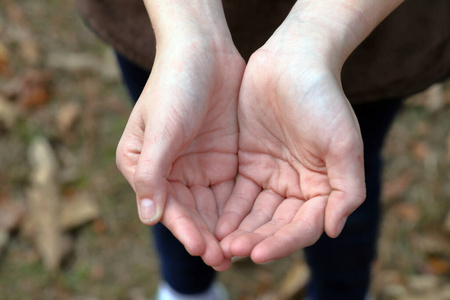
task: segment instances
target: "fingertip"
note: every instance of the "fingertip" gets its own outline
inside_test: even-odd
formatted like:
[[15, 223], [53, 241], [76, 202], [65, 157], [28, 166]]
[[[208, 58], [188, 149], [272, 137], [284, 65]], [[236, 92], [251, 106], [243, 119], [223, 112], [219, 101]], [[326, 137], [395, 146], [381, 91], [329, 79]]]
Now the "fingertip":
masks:
[[152, 199], [148, 198], [145, 198], [138, 201], [138, 211], [141, 222], [147, 225], [153, 225], [159, 222], [161, 218], [162, 213], [160, 212], [162, 211], [158, 206]]
[[345, 226], [347, 219], [347, 217], [343, 217], [337, 224], [333, 226], [334, 225], [328, 226], [332, 228], [326, 228], [326, 232], [329, 237], [332, 238], [337, 238], [342, 232]]
[[192, 256], [201, 256], [205, 251], [206, 246], [203, 240], [200, 242], [192, 243], [188, 243], [187, 241], [183, 243], [185, 246], [186, 251]]
[[226, 237], [222, 240], [221, 240], [219, 244], [221, 248], [225, 258], [232, 258], [233, 256], [230, 250], [230, 239], [227, 237]]
[[343, 217], [345, 218], [342, 218], [340, 222], [338, 223], [335, 234], [337, 238], [340, 235], [346, 223], [347, 219], [347, 217]]
[[224, 227], [224, 223], [220, 221], [220, 217], [219, 219], [214, 232], [214, 236], [216, 237], [218, 241], [222, 241], [227, 235], [227, 231]]
[[[227, 218], [226, 216], [222, 215], [220, 217], [216, 226], [214, 234], [217, 239], [217, 240], [221, 241], [237, 228], [235, 227], [238, 227], [226, 220]], [[226, 212], [225, 215], [227, 214]]]
[[270, 252], [268, 252], [266, 247], [262, 246], [256, 245], [254, 249], [252, 251], [250, 255], [251, 260], [255, 263], [257, 264], [261, 264], [266, 263], [272, 260], [269, 256], [270, 256]]
[[365, 200], [364, 193], [360, 192], [356, 193], [347, 193], [349, 192], [335, 190], [331, 193], [326, 205], [324, 228], [327, 235], [331, 238], [335, 238], [339, 236], [344, 228], [346, 222], [349, 215], [355, 211]]
[[222, 265], [227, 258], [225, 257], [221, 248], [217, 241], [213, 241], [211, 236], [211, 239], [207, 238], [205, 244], [205, 250], [203, 254], [201, 255], [204, 262], [208, 265], [212, 267]]
[[136, 193], [138, 212], [139, 217], [142, 223], [152, 226], [161, 221], [165, 207], [166, 203], [166, 192], [161, 185], [158, 190], [154, 189], [147, 188], [148, 190], [137, 189]]
[[195, 225], [188, 222], [184, 223], [181, 227], [172, 226], [164, 222], [163, 223], [172, 233], [179, 242], [184, 245], [186, 251], [192, 256], [204, 256], [207, 246], [205, 239], [202, 235], [198, 230]]
[[261, 192], [261, 188], [252, 181], [241, 175], [239, 175], [234, 186], [234, 188], [228, 198], [220, 215], [215, 231], [215, 235], [218, 240], [221, 240], [237, 229], [242, 221], [252, 209], [254, 201]]
[[240, 236], [233, 240], [230, 245], [230, 252], [231, 252], [233, 256], [242, 257], [247, 257], [251, 255], [252, 251], [253, 248], [256, 243], [261, 240], [261, 239], [262, 238], [255, 234], [249, 233], [250, 234]]
[[222, 272], [227, 270], [230, 269], [230, 268], [232, 264], [232, 260], [230, 258], [226, 258], [221, 264], [217, 266], [212, 266], [212, 267], [215, 271]]
[[[226, 258], [232, 258], [236, 256], [240, 256], [241, 255], [236, 255], [232, 249], [234, 248], [232, 247], [241, 247], [239, 246], [233, 246], [233, 245], [237, 239], [241, 239], [239, 238], [246, 233], [241, 230], [238, 230], [226, 236], [220, 243], [221, 248], [223, 253]], [[237, 251], [240, 253], [243, 251]], [[237, 242], [240, 243], [242, 242]]]
[[295, 248], [291, 248], [283, 243], [283, 240], [281, 240], [276, 236], [272, 236], [262, 241], [255, 246], [251, 252], [250, 256], [253, 262], [258, 264], [262, 264], [267, 263], [271, 261], [285, 257], [302, 248], [301, 244]]

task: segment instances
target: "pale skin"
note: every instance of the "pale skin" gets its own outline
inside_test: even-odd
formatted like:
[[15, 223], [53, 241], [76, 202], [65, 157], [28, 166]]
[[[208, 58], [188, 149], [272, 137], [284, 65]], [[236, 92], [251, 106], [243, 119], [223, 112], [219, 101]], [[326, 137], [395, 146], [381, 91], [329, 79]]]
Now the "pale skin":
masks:
[[345, 59], [382, 19], [403, 1], [397, 0], [299, 0], [287, 18], [266, 44], [253, 55], [247, 67], [232, 42], [219, 0], [146, 0], [146, 4], [157, 37], [157, 55], [152, 73], [142, 94], [131, 115], [117, 150], [117, 165], [136, 193], [139, 213], [142, 222], [151, 226], [160, 221], [181, 241], [191, 255], [199, 255], [209, 265], [220, 271], [229, 269], [232, 256], [250, 256], [257, 264], [282, 257], [314, 243], [324, 231], [331, 237], [338, 237], [348, 216], [361, 204], [365, 197], [362, 142], [357, 121], [341, 87], [339, 73]]

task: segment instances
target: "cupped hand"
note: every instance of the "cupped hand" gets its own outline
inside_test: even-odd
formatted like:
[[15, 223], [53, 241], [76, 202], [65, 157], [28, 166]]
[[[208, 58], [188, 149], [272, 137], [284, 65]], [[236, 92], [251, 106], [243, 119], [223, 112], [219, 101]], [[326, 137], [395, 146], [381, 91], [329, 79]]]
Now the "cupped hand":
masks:
[[140, 218], [143, 223], [151, 225], [161, 221], [185, 247], [190, 254], [202, 257], [205, 263], [218, 269], [225, 268], [231, 263], [224, 257], [218, 241], [213, 235], [219, 215], [233, 188], [238, 166], [237, 150], [238, 146], [237, 103], [238, 92], [245, 65], [242, 59], [233, 46], [228, 49], [213, 49], [191, 42], [180, 43], [158, 52], [152, 73], [130, 117], [117, 150], [117, 165], [136, 193]]
[[347, 216], [360, 205], [365, 198], [365, 184], [363, 168], [363, 147], [357, 120], [341, 88], [339, 75], [307, 51], [279, 52], [263, 47], [252, 56], [245, 71], [239, 98], [238, 113], [240, 131], [239, 140], [239, 175], [233, 192], [224, 209], [216, 228], [216, 234], [227, 257], [240, 256], [250, 256], [254, 262], [261, 263], [286, 256], [299, 249], [314, 244], [324, 231], [331, 237], [337, 237], [344, 226]]

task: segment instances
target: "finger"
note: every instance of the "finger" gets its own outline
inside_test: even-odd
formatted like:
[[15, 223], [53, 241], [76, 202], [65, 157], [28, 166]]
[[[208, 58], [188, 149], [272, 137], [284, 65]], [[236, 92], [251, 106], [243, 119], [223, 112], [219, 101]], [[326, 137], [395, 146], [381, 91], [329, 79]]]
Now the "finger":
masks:
[[231, 267], [232, 263], [232, 260], [230, 259], [225, 259], [222, 264], [221, 264], [217, 266], [212, 266], [214, 270], [219, 271], [217, 272], [222, 272], [227, 270]]
[[323, 231], [324, 212], [327, 201], [327, 196], [320, 196], [309, 200], [303, 204], [291, 222], [282, 227], [272, 235], [262, 241], [255, 246], [251, 254], [252, 260], [256, 263], [264, 263], [269, 261], [287, 256], [300, 249], [313, 244], [318, 240]]
[[[158, 165], [166, 159], [163, 157], [161, 147], [155, 147], [144, 141], [145, 129], [145, 124], [139, 114], [133, 111], [119, 143], [116, 154], [116, 163], [118, 168], [130, 184], [136, 193], [138, 211], [141, 221], [146, 224], [152, 225], [158, 222], [161, 216], [165, 201], [165, 195], [166, 183], [159, 172], [162, 167]], [[158, 148], [160, 153], [158, 156]]]
[[[253, 230], [240, 235], [230, 242], [231, 243], [229, 252], [234, 256], [249, 256], [256, 245], [265, 239], [273, 235], [281, 228], [292, 221], [298, 211], [305, 201], [292, 198], [284, 200], [277, 208], [273, 216], [272, 220]], [[228, 253], [224, 251], [226, 257]], [[233, 232], [230, 236], [234, 234]]]
[[249, 255], [245, 255], [246, 252], [244, 251], [238, 252], [239, 254], [234, 253], [232, 250], [232, 243], [238, 238], [245, 235], [250, 233], [249, 231], [243, 230], [238, 228], [234, 231], [225, 237], [220, 241], [220, 245], [224, 254], [225, 258], [231, 258], [235, 256], [244, 257]]
[[173, 145], [167, 140], [160, 139], [153, 137], [151, 130], [147, 130], [143, 143], [142, 149], [133, 179], [138, 204], [138, 208], [141, 221], [148, 225], [152, 225], [158, 222], [162, 215], [165, 206], [167, 190], [167, 176], [170, 171], [173, 159]]
[[275, 212], [280, 205], [285, 199], [285, 198], [277, 194], [270, 190], [263, 190], [258, 196], [255, 201], [251, 211], [244, 219], [239, 226], [239, 229], [242, 229], [246, 231], [252, 231], [264, 224], [270, 221], [273, 217]]
[[236, 184], [232, 193], [225, 206], [217, 224], [215, 233], [216, 237], [220, 240], [236, 229], [244, 218], [250, 211], [256, 198], [262, 190], [256, 183], [242, 175], [239, 175], [237, 179]]
[[192, 194], [196, 204], [196, 208], [198, 213], [203, 220], [206, 224], [209, 230], [209, 232], [214, 233], [218, 218], [217, 205], [214, 195], [213, 191], [208, 187], [207, 187], [197, 185], [190, 188]]
[[125, 129], [119, 142], [116, 151], [116, 163], [117, 167], [129, 183], [133, 190], [135, 189], [134, 184], [134, 180], [135, 169], [138, 163], [140, 154], [142, 148], [142, 144], [144, 133], [144, 126], [142, 121], [138, 118], [133, 118], [133, 113]]
[[219, 217], [222, 213], [226, 203], [228, 199], [229, 199], [235, 185], [235, 179], [223, 182], [211, 186], [211, 190], [213, 191], [215, 199], [217, 204], [218, 213]]
[[327, 158], [328, 173], [330, 185], [332, 189], [328, 201], [325, 213], [325, 231], [329, 237], [335, 238], [340, 234], [345, 224], [347, 218], [356, 208], [360, 206], [365, 199], [366, 192], [365, 187], [364, 165], [363, 156], [362, 142], [350, 147], [350, 143], [343, 145], [344, 149], [338, 149], [336, 155], [329, 155]]
[[269, 190], [265, 190], [260, 193], [256, 199], [251, 212], [247, 215], [239, 226], [237, 230], [236, 230], [224, 238], [221, 242], [221, 246], [223, 250], [226, 257], [232, 257], [231, 251], [230, 247], [232, 242], [240, 236], [247, 234], [254, 231], [254, 230], [272, 220], [274, 213], [285, 198]]
[[178, 196], [184, 197], [186, 202], [189, 201], [194, 202], [193, 198], [188, 189], [184, 186], [184, 190], [178, 190], [179, 186], [175, 185], [178, 191], [176, 193], [173, 187], [169, 189], [168, 198], [164, 212], [161, 221], [184, 246], [186, 248], [187, 252], [194, 256], [200, 256], [205, 252], [206, 244], [203, 235], [188, 210], [187, 206], [177, 199]]
[[219, 268], [223, 265], [226, 260], [227, 260], [224, 255], [218, 241], [215, 238], [208, 230], [206, 227], [200, 228], [203, 235], [205, 242], [205, 251], [200, 255], [205, 263], [206, 264], [213, 267], [216, 266]]
[[[212, 191], [208, 188], [200, 186], [197, 186], [189, 188], [183, 184], [178, 182], [173, 182], [172, 185], [176, 194], [177, 202], [186, 210], [195, 226], [200, 234], [204, 244], [203, 251], [195, 254], [201, 256], [205, 264], [212, 266], [221, 265], [225, 260], [224, 256], [217, 240], [213, 235], [211, 228], [210, 229], [204, 219], [212, 219], [214, 224], [210, 225], [214, 228], [215, 220], [217, 220], [217, 211], [214, 197]], [[195, 247], [194, 242], [195, 242], [192, 238], [187, 242], [185, 238], [182, 243], [187, 247]], [[174, 224], [174, 227], [182, 226], [182, 224]], [[200, 211], [203, 211], [203, 217], [200, 212]]]

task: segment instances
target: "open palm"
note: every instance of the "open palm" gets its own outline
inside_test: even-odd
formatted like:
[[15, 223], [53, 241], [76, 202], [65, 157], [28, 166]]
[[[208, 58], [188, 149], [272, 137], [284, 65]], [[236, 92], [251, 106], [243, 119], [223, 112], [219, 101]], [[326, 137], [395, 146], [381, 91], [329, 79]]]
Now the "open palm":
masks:
[[213, 235], [220, 211], [231, 193], [237, 172], [238, 161], [237, 154], [238, 132], [236, 111], [238, 91], [244, 68], [244, 62], [237, 52], [219, 53], [191, 48], [171, 49], [157, 57], [152, 73], [142, 94], [131, 115], [118, 147], [117, 154], [117, 165], [136, 192], [141, 220], [148, 225], [152, 225], [160, 221], [174, 234], [192, 255], [201, 255], [205, 263], [220, 269], [222, 265], [229, 265], [229, 260], [224, 258], [218, 242]]
[[239, 174], [235, 188], [223, 212], [216, 229], [216, 234], [227, 257], [238, 256], [251, 256], [254, 261], [260, 263], [283, 257], [299, 249], [313, 244], [325, 230], [332, 238], [339, 234], [347, 217], [365, 198], [362, 142], [357, 121], [336, 77], [329, 71], [316, 66], [306, 60], [300, 60], [301, 55], [275, 55], [259, 50], [251, 59], [246, 69], [240, 92], [238, 112], [240, 129], [239, 144]]

